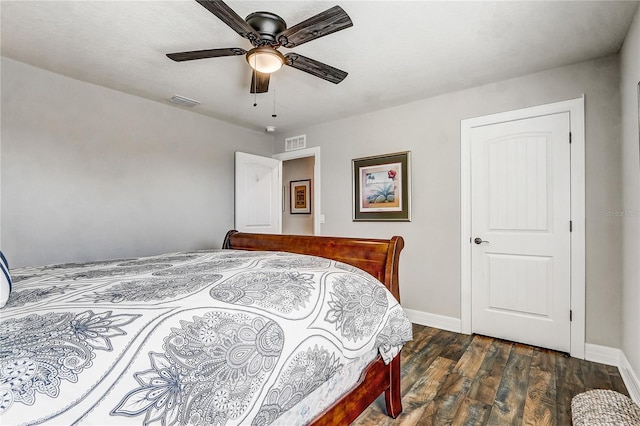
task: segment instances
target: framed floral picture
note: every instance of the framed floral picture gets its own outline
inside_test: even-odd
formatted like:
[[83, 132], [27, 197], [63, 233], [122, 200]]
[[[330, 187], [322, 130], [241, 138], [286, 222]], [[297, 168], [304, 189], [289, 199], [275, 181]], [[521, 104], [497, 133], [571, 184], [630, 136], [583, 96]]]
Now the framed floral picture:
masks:
[[300, 180], [290, 181], [290, 210], [291, 214], [311, 214], [311, 182], [310, 178], [305, 180]]
[[410, 151], [396, 153], [362, 158], [352, 160], [353, 184], [353, 221], [411, 221], [410, 206]]

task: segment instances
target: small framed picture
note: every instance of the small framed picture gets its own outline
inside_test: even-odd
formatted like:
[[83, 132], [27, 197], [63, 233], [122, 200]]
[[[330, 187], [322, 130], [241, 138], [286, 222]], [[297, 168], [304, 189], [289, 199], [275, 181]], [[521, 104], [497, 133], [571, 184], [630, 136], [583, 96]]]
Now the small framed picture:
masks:
[[311, 179], [306, 179], [304, 180], [300, 180], [290, 181], [290, 214], [311, 214]]
[[352, 160], [353, 178], [353, 221], [410, 221], [410, 151], [356, 159]]

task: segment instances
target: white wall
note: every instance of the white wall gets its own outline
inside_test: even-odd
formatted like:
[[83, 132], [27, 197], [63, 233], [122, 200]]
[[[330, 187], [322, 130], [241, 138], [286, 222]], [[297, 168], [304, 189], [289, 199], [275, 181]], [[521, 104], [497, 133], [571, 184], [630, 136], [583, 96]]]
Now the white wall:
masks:
[[[313, 212], [314, 214], [313, 195], [314, 188], [313, 182], [315, 157], [306, 157], [298, 159], [283, 161], [283, 184], [285, 187], [285, 199], [284, 203], [285, 209], [282, 216], [283, 234], [306, 235], [313, 235], [314, 231]], [[310, 196], [311, 206], [311, 214], [291, 214], [291, 202], [290, 181], [305, 179], [311, 179], [311, 192]]]
[[[611, 56], [432, 98], [372, 113], [356, 116], [279, 135], [274, 144], [274, 150], [280, 150], [282, 138], [304, 133], [313, 144], [321, 146], [323, 157], [322, 206], [326, 221], [321, 231], [325, 235], [384, 237], [401, 234], [407, 243], [401, 257], [401, 297], [405, 308], [460, 319], [460, 120], [500, 112], [586, 96], [586, 155], [587, 181], [586, 195], [587, 281], [586, 286], [587, 308], [586, 334], [588, 342], [621, 348], [621, 268], [622, 219], [610, 216], [605, 212], [622, 209], [620, 162], [621, 155], [619, 125], [620, 105], [618, 56]], [[404, 150], [412, 150], [412, 223], [351, 222], [351, 159]]]
[[219, 247], [227, 230], [233, 227], [233, 183], [234, 151], [239, 150], [264, 155], [272, 154], [272, 137], [177, 108], [68, 78], [2, 57], [1, 92], [2, 145], [1, 158], [1, 246], [13, 267], [61, 262], [153, 254], [176, 250]]
[[640, 374], [640, 209], [640, 157], [639, 114], [638, 84], [640, 80], [640, 8], [636, 14], [621, 51], [621, 76], [620, 87], [622, 106], [622, 156], [623, 190], [624, 202], [623, 206], [624, 216], [622, 217], [623, 225], [623, 340], [622, 349], [635, 372]]

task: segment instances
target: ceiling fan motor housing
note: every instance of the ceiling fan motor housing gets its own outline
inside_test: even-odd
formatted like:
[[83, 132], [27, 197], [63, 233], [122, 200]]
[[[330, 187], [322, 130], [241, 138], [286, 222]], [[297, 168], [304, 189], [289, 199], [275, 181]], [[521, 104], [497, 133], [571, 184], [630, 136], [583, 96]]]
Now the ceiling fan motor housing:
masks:
[[276, 36], [287, 28], [286, 22], [279, 16], [273, 13], [260, 11], [252, 13], [246, 17], [245, 21], [259, 34], [261, 38], [272, 41], [276, 41]]

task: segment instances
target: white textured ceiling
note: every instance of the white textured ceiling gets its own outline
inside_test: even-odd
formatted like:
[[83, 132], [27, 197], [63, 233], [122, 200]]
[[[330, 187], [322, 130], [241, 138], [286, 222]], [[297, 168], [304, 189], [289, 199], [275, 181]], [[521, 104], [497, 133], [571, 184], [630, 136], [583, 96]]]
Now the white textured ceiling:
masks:
[[[631, 1], [466, 1], [227, 1], [242, 18], [255, 11], [267, 10], [279, 15], [291, 26], [338, 3], [350, 16], [355, 26], [291, 49], [279, 48], [284, 53], [294, 51], [346, 71], [350, 74], [342, 83], [335, 85], [287, 66], [271, 76], [270, 93], [257, 95], [257, 108], [249, 91], [251, 72], [243, 56], [216, 58], [177, 63], [166, 58], [165, 53], [192, 50], [228, 47], [251, 48], [250, 44], [195, 1], [1, 1], [1, 52], [4, 56], [74, 78], [162, 102], [177, 94], [201, 101], [193, 111], [258, 130], [272, 124], [282, 131], [399, 104], [448, 92], [615, 53], [619, 50], [639, 2]], [[274, 93], [277, 118], [271, 117], [274, 106]]]

